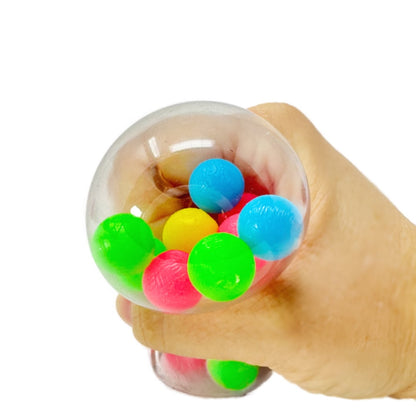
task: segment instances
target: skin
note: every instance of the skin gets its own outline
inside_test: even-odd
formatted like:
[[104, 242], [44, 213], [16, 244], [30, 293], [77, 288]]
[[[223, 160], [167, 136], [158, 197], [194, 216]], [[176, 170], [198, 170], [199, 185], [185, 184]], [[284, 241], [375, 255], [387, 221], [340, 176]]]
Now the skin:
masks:
[[416, 229], [377, 188], [327, 142], [308, 119], [297, 109], [289, 105], [272, 103], [260, 105], [250, 109], [271, 123], [284, 135], [296, 152], [304, 166], [310, 187], [311, 211], [309, 226], [305, 239], [293, 260], [278, 278], [266, 288], [248, 299], [216, 311], [190, 315], [165, 314], [133, 305], [119, 296], [116, 307], [121, 317], [133, 327], [134, 334], [139, 342], [153, 349], [189, 357], [228, 360], [238, 360], [270, 368], [307, 391], [348, 398], [365, 398], [389, 396], [400, 398], [416, 398]]

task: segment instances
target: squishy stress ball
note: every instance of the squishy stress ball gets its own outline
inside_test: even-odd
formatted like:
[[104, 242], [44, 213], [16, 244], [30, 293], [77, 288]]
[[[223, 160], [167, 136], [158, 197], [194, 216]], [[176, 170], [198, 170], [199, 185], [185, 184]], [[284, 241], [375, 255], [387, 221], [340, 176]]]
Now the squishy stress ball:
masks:
[[[126, 130], [107, 152], [98, 167], [92, 182], [87, 202], [87, 233], [94, 260], [107, 281], [122, 295], [133, 303], [167, 313], [195, 313], [208, 311], [246, 298], [278, 277], [294, 256], [306, 232], [309, 215], [309, 195], [306, 177], [299, 159], [283, 136], [265, 120], [249, 111], [232, 105], [213, 102], [190, 102], [167, 107], [145, 117]], [[229, 368], [247, 371], [247, 384], [251, 377], [249, 369], [236, 364], [218, 365], [213, 362], [209, 365], [212, 376], [232, 384]]]

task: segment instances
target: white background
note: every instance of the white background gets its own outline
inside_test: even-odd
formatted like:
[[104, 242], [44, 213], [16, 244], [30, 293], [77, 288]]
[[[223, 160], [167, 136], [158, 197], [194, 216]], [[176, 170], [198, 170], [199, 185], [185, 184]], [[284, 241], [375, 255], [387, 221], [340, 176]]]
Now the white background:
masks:
[[415, 55], [416, 27], [412, 1], [234, 1], [230, 0], [110, 1], [34, 1], [0, 1], [0, 81], [1, 279], [0, 302], [1, 335], [0, 346], [0, 415], [122, 415], [149, 414], [190, 415], [317, 414], [321, 415], [414, 414], [414, 401], [386, 399], [353, 401], [308, 394], [276, 375], [257, 391], [242, 399], [198, 399], [169, 390], [156, 379], [150, 369], [146, 350], [135, 341], [129, 328], [117, 317], [114, 307], [115, 294], [96, 269], [90, 256], [85, 234], [84, 215], [87, 191], [95, 169], [110, 144], [133, 122], [159, 107], [190, 100], [216, 100], [246, 107], [268, 101], [286, 101], [301, 109], [337, 149], [359, 167], [412, 221], [416, 222], [415, 175], [416, 128], [415, 123], [416, 70]]

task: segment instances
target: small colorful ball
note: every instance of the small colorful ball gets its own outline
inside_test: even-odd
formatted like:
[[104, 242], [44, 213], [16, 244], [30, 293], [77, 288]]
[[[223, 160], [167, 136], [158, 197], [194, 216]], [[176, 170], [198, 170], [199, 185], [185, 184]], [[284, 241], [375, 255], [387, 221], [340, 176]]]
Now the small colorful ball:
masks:
[[237, 224], [239, 215], [238, 213], [231, 216], [230, 216], [226, 219], [219, 225], [218, 232], [225, 232], [233, 235], [238, 236]]
[[185, 376], [190, 375], [192, 376], [193, 374], [203, 372], [206, 368], [206, 360], [181, 356], [176, 355], [168, 353], [164, 353], [163, 357], [166, 369], [173, 371], [177, 374]]
[[240, 213], [242, 209], [246, 204], [252, 200], [257, 197], [257, 195], [250, 193], [243, 193], [243, 194], [240, 200], [236, 206], [227, 212], [221, 213], [218, 216], [218, 220], [219, 224], [220, 224], [228, 218], [233, 215]]
[[253, 384], [257, 378], [259, 372], [259, 368], [260, 367], [237, 361], [222, 361], [209, 359], [207, 362], [207, 370], [213, 380], [218, 384], [227, 389], [234, 390], [242, 390]]
[[[218, 231], [221, 232], [225, 232], [233, 235], [238, 236], [238, 231], [237, 226], [238, 222], [239, 214], [235, 214], [229, 217], [220, 224]], [[255, 256], [256, 271], [258, 271], [268, 262]]]
[[154, 241], [155, 241], [155, 245], [154, 256], [156, 256], [162, 253], [163, 252], [167, 251], [167, 249], [165, 245], [164, 245], [162, 241], [157, 238], [155, 238]]
[[143, 276], [143, 291], [147, 299], [156, 307], [165, 312], [177, 313], [192, 308], [199, 302], [201, 295], [191, 284], [187, 271], [188, 253], [177, 250], [168, 250], [156, 256], [145, 270]]
[[254, 255], [262, 259], [271, 261], [281, 259], [289, 255], [298, 247], [303, 229], [303, 223], [302, 216], [296, 206], [290, 201], [280, 196], [274, 195], [262, 195], [247, 203], [240, 213], [238, 221], [238, 234], [240, 238], [246, 242], [251, 249]]
[[193, 171], [189, 180], [189, 191], [192, 201], [200, 208], [209, 213], [219, 213], [228, 211], [237, 205], [241, 198], [244, 190], [244, 178], [237, 166], [227, 160], [214, 158], [206, 160], [198, 165]]
[[[154, 252], [153, 256], [155, 257], [163, 252], [167, 251], [167, 249], [162, 242], [158, 238], [154, 238], [155, 246]], [[132, 284], [129, 286], [140, 290], [143, 290], [142, 282], [143, 276], [143, 272], [140, 273], [135, 276], [134, 282], [132, 279]]]
[[154, 237], [150, 228], [143, 219], [134, 216], [128, 213], [120, 213], [112, 216], [104, 220], [97, 228], [90, 242], [93, 256], [98, 266], [103, 270], [114, 274], [131, 285], [135, 280], [139, 286], [143, 269], [149, 264], [153, 256], [155, 247]]
[[181, 250], [189, 253], [197, 242], [208, 235], [217, 232], [218, 228], [218, 225], [215, 220], [202, 210], [197, 208], [186, 208], [177, 211], [169, 217], [163, 229], [162, 238], [166, 247], [171, 250]]
[[255, 263], [253, 255], [246, 243], [236, 236], [226, 233], [216, 233], [208, 236], [198, 242], [190, 253], [188, 261], [188, 269], [189, 277], [193, 285], [201, 294], [210, 299], [216, 301], [229, 301], [237, 298], [244, 294], [250, 286], [254, 278], [255, 272]]

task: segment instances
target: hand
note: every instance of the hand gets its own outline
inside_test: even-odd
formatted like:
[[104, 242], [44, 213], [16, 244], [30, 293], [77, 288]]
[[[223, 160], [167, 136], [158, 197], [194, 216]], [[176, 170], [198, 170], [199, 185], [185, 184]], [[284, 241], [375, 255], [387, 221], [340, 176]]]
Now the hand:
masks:
[[226, 360], [238, 360], [270, 368], [308, 391], [350, 398], [364, 398], [385, 396], [404, 397], [416, 397], [416, 227], [408, 221], [379, 190], [325, 140], [306, 117], [296, 109], [286, 104], [265, 104], [250, 109], [275, 126], [288, 140], [303, 163], [309, 182], [311, 198], [311, 216], [305, 240], [287, 269], [264, 290], [241, 302], [213, 312], [190, 315], [171, 315], [150, 310], [118, 300], [118, 309], [121, 316], [132, 324], [135, 336], [144, 345], [157, 350], [185, 356]]

